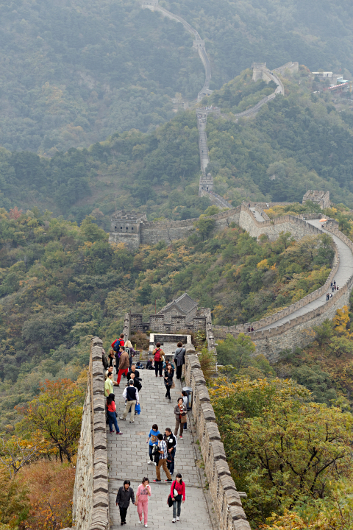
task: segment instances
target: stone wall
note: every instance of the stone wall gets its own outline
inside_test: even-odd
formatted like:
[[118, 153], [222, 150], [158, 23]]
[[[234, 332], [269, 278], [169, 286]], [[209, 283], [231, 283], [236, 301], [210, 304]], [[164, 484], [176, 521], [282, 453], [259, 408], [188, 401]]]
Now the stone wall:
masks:
[[231, 475], [227, 461], [225, 452], [216, 421], [216, 419], [199, 361], [196, 355], [187, 355], [186, 362], [185, 381], [193, 390], [192, 414], [196, 430], [196, 435], [200, 443], [200, 448], [205, 467], [205, 472], [209, 486], [209, 491], [213, 502], [213, 506], [218, 522], [218, 530], [251, 530], [243, 509], [241, 499]]
[[239, 220], [239, 225], [248, 232], [250, 236], [258, 238], [264, 234], [268, 236], [271, 242], [277, 239], [281, 232], [290, 232], [295, 239], [299, 240], [308, 235], [318, 235], [323, 233], [317, 228], [308, 224], [303, 220], [291, 215], [287, 215], [263, 222], [257, 221], [252, 211], [243, 203], [241, 206], [241, 210]]
[[[146, 223], [141, 226], [141, 244], [152, 245], [164, 240], [168, 243], [179, 239], [186, 238], [197, 230], [195, 228], [195, 223], [199, 219], [190, 219], [183, 221], [165, 221], [153, 223]], [[215, 220], [215, 231], [220, 231], [229, 226], [231, 222], [239, 223], [240, 211], [240, 206], [215, 215], [210, 217]]]
[[84, 404], [80, 439], [77, 460], [73, 500], [73, 520], [75, 530], [107, 530], [109, 525], [108, 478], [106, 428], [104, 389], [104, 377], [102, 361], [102, 341], [96, 336], [91, 342], [91, 351], [86, 398]]

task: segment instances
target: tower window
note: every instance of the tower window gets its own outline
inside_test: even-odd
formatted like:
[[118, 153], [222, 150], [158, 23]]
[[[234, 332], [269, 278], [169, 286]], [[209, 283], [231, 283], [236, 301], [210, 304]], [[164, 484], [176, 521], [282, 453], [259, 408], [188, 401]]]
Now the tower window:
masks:
[[134, 228], [132, 226], [131, 230], [133, 231]]

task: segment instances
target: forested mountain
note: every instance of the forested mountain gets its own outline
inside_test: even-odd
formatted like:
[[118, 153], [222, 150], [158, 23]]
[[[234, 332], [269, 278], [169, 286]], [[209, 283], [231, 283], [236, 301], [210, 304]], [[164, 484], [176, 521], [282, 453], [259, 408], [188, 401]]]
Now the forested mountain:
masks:
[[[181, 25], [148, 10], [142, 10], [137, 0], [59, 0], [49, 3], [42, 0], [1, 0], [0, 5], [0, 80], [1, 84], [0, 103], [0, 145], [10, 150], [29, 150], [50, 156], [59, 151], [104, 140], [110, 134], [135, 128], [145, 132], [172, 118], [172, 99], [178, 91], [187, 99], [192, 100], [202, 86], [204, 78], [203, 66], [192, 44], [192, 38]], [[166, 2], [161, 0], [161, 4], [182, 16], [197, 29], [205, 41], [212, 65], [212, 88], [219, 88], [255, 61], [266, 61], [271, 69], [293, 59], [313, 69], [353, 70], [352, 19], [352, 4], [347, 0], [308, 3], [304, 0], [287, 0], [279, 6], [276, 0], [221, 1], [205, 0]]]
[[[215, 309], [216, 321], [222, 323], [236, 323], [258, 318], [266, 312], [288, 304], [323, 285], [329, 273], [333, 255], [328, 236], [308, 238], [296, 244], [288, 234], [272, 244], [266, 240], [258, 243], [238, 227], [230, 228], [214, 236], [202, 228], [187, 240], [178, 241], [168, 247], [161, 243], [130, 254], [122, 245], [109, 245], [107, 234], [88, 218], [83, 221], [80, 227], [75, 223], [53, 218], [36, 210], [21, 213], [0, 209], [0, 425], [13, 422], [13, 407], [38, 392], [40, 382], [68, 377], [74, 380], [89, 360], [89, 335], [101, 336], [106, 349], [121, 330], [124, 314], [130, 309], [143, 312], [148, 315], [153, 312], [156, 304], [158, 309], [187, 289], [202, 305]], [[18, 380], [22, 384], [15, 393], [11, 391]], [[213, 205], [210, 213], [216, 211]]]
[[[265, 105], [255, 118], [236, 121], [233, 117], [234, 113], [256, 103], [273, 87], [264, 87], [261, 81], [253, 83], [248, 70], [214, 93], [202, 103], [219, 104], [222, 108], [222, 118], [208, 117], [207, 130], [210, 159], [209, 169], [213, 175], [217, 192], [226, 197], [235, 206], [246, 200], [301, 201], [306, 189], [328, 189], [334, 202], [353, 206], [352, 162], [353, 156], [353, 115], [347, 99], [336, 105], [329, 93], [312, 94], [312, 82], [306, 69], [302, 68], [298, 76], [290, 80], [284, 80], [286, 93]], [[36, 206], [42, 211], [48, 209], [54, 213], [79, 222], [92, 212], [100, 226], [108, 230], [110, 217], [116, 209], [137, 209], [146, 213], [150, 220], [164, 218], [179, 220], [197, 217], [209, 206], [209, 199], [197, 197], [200, 172], [197, 125], [195, 111], [180, 111], [172, 120], [149, 133], [143, 133], [135, 130], [114, 134], [105, 141], [94, 144], [87, 149], [72, 148], [65, 153], [58, 153], [49, 159], [30, 152], [12, 152], [0, 148], [0, 207], [26, 209]]]

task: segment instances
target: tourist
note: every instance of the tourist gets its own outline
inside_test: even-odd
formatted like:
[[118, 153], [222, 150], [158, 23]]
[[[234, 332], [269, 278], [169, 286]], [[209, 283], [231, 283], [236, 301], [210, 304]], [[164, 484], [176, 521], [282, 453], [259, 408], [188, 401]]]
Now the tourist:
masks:
[[161, 349], [161, 345], [159, 342], [156, 344], [156, 348], [153, 351], [154, 360], [155, 366], [155, 374], [157, 378], [158, 376], [158, 372], [160, 377], [162, 377], [163, 364], [164, 360], [164, 355], [165, 357], [163, 350]]
[[183, 430], [183, 424], [188, 421], [187, 420], [187, 410], [184, 404], [183, 399], [184, 398], [180, 397], [179, 396], [177, 404], [175, 407], [174, 412], [176, 419], [176, 424], [174, 433], [177, 437], [179, 428], [180, 428], [180, 436], [178, 437], [182, 438]]
[[127, 378], [128, 380], [131, 379], [131, 374], [135, 374], [136, 379], [137, 378], [140, 378], [140, 374], [138, 370], [136, 370], [136, 365], [134, 364], [132, 364], [130, 369], [127, 374]]
[[127, 352], [129, 355], [129, 367], [131, 370], [132, 364], [132, 360], [136, 353], [135, 349], [134, 349], [130, 340], [127, 340], [125, 344], [125, 348]]
[[185, 501], [185, 484], [182, 479], [182, 476], [179, 472], [176, 476], [176, 480], [172, 482], [170, 495], [171, 495], [173, 503], [173, 515], [172, 524], [180, 520], [181, 508], [181, 503]]
[[124, 413], [122, 417], [120, 417], [121, 420], [125, 420], [130, 410], [131, 410], [130, 419], [130, 423], [134, 423], [135, 406], [139, 403], [139, 396], [137, 388], [135, 388], [133, 380], [129, 380], [129, 386], [124, 389], [123, 396], [125, 400], [126, 404]]
[[108, 397], [109, 395], [114, 393], [113, 376], [113, 374], [112, 373], [108, 373], [107, 378], [105, 382], [104, 387], [105, 396]]
[[108, 396], [107, 401], [107, 411], [109, 427], [110, 429], [110, 433], [114, 433], [113, 426], [114, 425], [116, 430], [116, 434], [117, 434], [121, 435], [122, 433], [119, 428], [117, 421], [116, 407], [115, 400], [115, 396], [113, 393]]
[[[183, 400], [183, 402], [185, 406], [186, 410], [188, 410], [188, 396], [187, 392], [183, 390], [181, 394], [182, 394]], [[187, 423], [186, 421], [183, 425], [183, 431], [186, 431], [187, 429]]]
[[184, 347], [183, 346], [182, 342], [178, 342], [174, 357], [174, 361], [176, 365], [176, 375], [177, 379], [181, 379], [183, 366], [185, 363], [185, 355], [186, 351]]
[[133, 504], [136, 504], [135, 499], [134, 491], [130, 486], [130, 481], [125, 479], [123, 486], [119, 488], [116, 499], [116, 506], [119, 506], [121, 521], [121, 525], [126, 524], [126, 520], [127, 510], [129, 506], [131, 500]]
[[167, 477], [167, 482], [171, 482], [172, 480], [170, 473], [167, 467], [167, 459], [168, 455], [167, 446], [166, 442], [163, 439], [163, 435], [159, 433], [158, 438], [159, 460], [157, 465], [156, 468], [156, 478], [153, 482], [161, 482], [160, 473], [161, 466], [163, 469]]
[[151, 358], [149, 358], [146, 365], [146, 369], [151, 370], [155, 369], [154, 368], [153, 363], [153, 359]]
[[147, 442], [149, 445], [149, 459], [148, 464], [152, 464], [156, 462], [153, 461], [153, 448], [157, 446], [158, 444], [158, 435], [161, 434], [158, 428], [158, 424], [153, 424], [148, 436], [146, 444]]
[[328, 301], [330, 297], [329, 293], [327, 293], [326, 296], [326, 301]]
[[140, 381], [140, 378], [136, 377], [135, 378], [135, 373], [132, 372], [130, 375], [130, 379], [129, 377], [128, 380], [133, 380], [134, 387], [140, 392], [142, 388], [142, 385]]
[[148, 516], [148, 497], [151, 496], [151, 488], [149, 484], [149, 479], [145, 476], [142, 481], [137, 490], [136, 499], [137, 509], [140, 522], [142, 525], [142, 516], [144, 516], [144, 526], [146, 527], [148, 526], [147, 522]]
[[174, 371], [170, 363], [168, 363], [164, 373], [164, 381], [166, 388], [166, 392], [165, 397], [167, 398], [171, 401], [170, 389], [172, 388], [174, 382], [173, 379], [174, 375]]
[[115, 340], [111, 345], [111, 346], [115, 352], [119, 351], [119, 347], [123, 347], [124, 349], [125, 344], [124, 340], [124, 336], [123, 332], [120, 336], [120, 338]]
[[115, 363], [115, 353], [112, 347], [111, 349], [110, 347], [108, 359], [109, 365], [111, 367], [113, 367]]
[[174, 471], [174, 464], [176, 449], [177, 441], [176, 437], [172, 432], [171, 428], [166, 428], [165, 431], [164, 440], [167, 444], [167, 449], [168, 453], [167, 460], [167, 466], [169, 470], [171, 475], [173, 475]]
[[122, 374], [127, 374], [129, 369], [129, 357], [126, 351], [125, 351], [121, 348], [120, 347], [121, 353], [118, 367], [117, 386], [119, 386], [120, 385]]

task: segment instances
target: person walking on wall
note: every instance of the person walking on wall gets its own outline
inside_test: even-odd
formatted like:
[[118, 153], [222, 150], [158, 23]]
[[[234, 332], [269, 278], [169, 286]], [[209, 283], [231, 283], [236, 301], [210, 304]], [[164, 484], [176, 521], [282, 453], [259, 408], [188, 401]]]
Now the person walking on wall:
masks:
[[[183, 400], [183, 402], [185, 406], [186, 410], [188, 410], [188, 396], [187, 392], [183, 390], [181, 394], [182, 394]], [[183, 430], [186, 431], [187, 429], [187, 423], [186, 421], [183, 425]]]
[[151, 494], [151, 488], [149, 484], [149, 479], [146, 477], [144, 477], [141, 484], [138, 486], [136, 497], [137, 509], [140, 522], [142, 525], [142, 516], [144, 516], [144, 526], [146, 527], [148, 526], [147, 522], [148, 516], [148, 501]]
[[158, 445], [158, 435], [161, 434], [158, 428], [158, 424], [153, 424], [148, 436], [146, 444], [147, 442], [149, 445], [149, 459], [148, 464], [152, 464], [154, 463], [153, 458], [153, 448]]
[[167, 456], [168, 458], [167, 445], [166, 443], [163, 439], [163, 435], [159, 433], [158, 437], [159, 459], [158, 463], [156, 467], [156, 478], [153, 482], [161, 482], [161, 479], [160, 470], [162, 466], [167, 478], [167, 482], [171, 482], [172, 480], [170, 473], [167, 467]]
[[155, 364], [155, 374], [157, 378], [158, 376], [158, 372], [160, 377], [162, 377], [163, 364], [165, 355], [162, 349], [161, 350], [161, 345], [159, 342], [156, 344], [156, 348], [153, 351], [154, 360]]
[[136, 504], [135, 499], [134, 491], [130, 486], [130, 481], [125, 479], [123, 486], [119, 488], [116, 499], [116, 506], [119, 506], [120, 515], [121, 519], [121, 525], [126, 524], [126, 520], [127, 510], [129, 506], [131, 500], [133, 504]]
[[115, 353], [112, 347], [111, 349], [110, 347], [109, 352], [108, 359], [109, 367], [113, 367], [115, 364]]
[[133, 380], [129, 380], [129, 386], [124, 389], [123, 396], [126, 402], [125, 410], [123, 416], [119, 418], [124, 421], [131, 409], [130, 419], [130, 423], [134, 423], [135, 405], [139, 403], [139, 396], [138, 391], [134, 384]]
[[128, 373], [129, 367], [129, 356], [127, 352], [123, 350], [122, 350], [119, 361], [117, 384], [119, 387], [121, 380], [121, 378], [123, 373], [126, 375]]
[[113, 393], [108, 396], [107, 401], [107, 412], [110, 431], [110, 433], [114, 433], [113, 426], [114, 425], [116, 430], [116, 434], [123, 434], [121, 433], [117, 422], [116, 407], [115, 400], [115, 396]]
[[165, 431], [164, 440], [167, 444], [167, 449], [168, 453], [167, 460], [167, 466], [169, 470], [171, 475], [173, 475], [174, 471], [174, 465], [176, 449], [177, 441], [176, 437], [172, 432], [170, 428], [166, 428]]
[[181, 342], [178, 342], [176, 351], [175, 352], [174, 361], [176, 365], [176, 375], [177, 379], [181, 380], [183, 366], [185, 363], [185, 355], [186, 351]]
[[172, 482], [170, 495], [171, 495], [173, 503], [173, 515], [172, 524], [180, 520], [181, 510], [181, 503], [185, 503], [185, 484], [182, 479], [182, 476], [179, 472], [176, 476], [176, 480]]
[[129, 340], [128, 339], [125, 343], [125, 348], [129, 355], [129, 369], [131, 370], [133, 359], [133, 358], [136, 354], [136, 352], [132, 345], [131, 341]]
[[187, 410], [184, 404], [183, 399], [182, 397], [179, 397], [176, 405], [174, 411], [175, 416], [176, 420], [176, 424], [174, 432], [174, 435], [177, 436], [179, 428], [180, 428], [180, 436], [178, 437], [182, 438], [183, 430], [183, 426], [187, 421]]
[[166, 392], [165, 397], [170, 399], [168, 400], [171, 401], [170, 389], [173, 387], [173, 383], [174, 383], [173, 379], [174, 375], [174, 371], [171, 364], [169, 362], [164, 372], [164, 381], [166, 388]]

